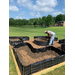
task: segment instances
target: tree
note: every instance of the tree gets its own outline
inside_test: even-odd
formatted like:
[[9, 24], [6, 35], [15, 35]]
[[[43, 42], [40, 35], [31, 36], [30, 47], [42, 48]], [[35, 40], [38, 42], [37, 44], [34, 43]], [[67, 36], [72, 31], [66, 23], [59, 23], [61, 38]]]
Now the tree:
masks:
[[46, 16], [43, 16], [42, 19], [44, 23], [46, 20]]
[[60, 14], [56, 16], [56, 18], [55, 22], [65, 20], [65, 15], [61, 14]]
[[28, 23], [29, 25], [33, 25], [33, 19], [29, 19]]
[[46, 16], [43, 16], [42, 19], [42, 25], [43, 23], [46, 24]]
[[53, 19], [52, 15], [48, 15], [46, 19], [46, 25], [48, 26], [53, 24]]
[[56, 17], [53, 17], [53, 21], [55, 24]]
[[38, 25], [42, 25], [42, 18], [39, 17], [38, 20]]
[[47, 26], [55, 24], [55, 22], [65, 20], [65, 15], [60, 14], [58, 15], [55, 17], [54, 17], [51, 15], [46, 16], [48, 17], [44, 16], [42, 18], [38, 17], [40, 18], [30, 18], [29, 20], [23, 19], [16, 19], [10, 18], [9, 21], [9, 25], [15, 25], [13, 26], [19, 25], [17, 26], [28, 25], [41, 25], [45, 24], [45, 26]]
[[10, 18], [9, 21], [9, 25], [15, 25], [15, 20], [12, 18]]

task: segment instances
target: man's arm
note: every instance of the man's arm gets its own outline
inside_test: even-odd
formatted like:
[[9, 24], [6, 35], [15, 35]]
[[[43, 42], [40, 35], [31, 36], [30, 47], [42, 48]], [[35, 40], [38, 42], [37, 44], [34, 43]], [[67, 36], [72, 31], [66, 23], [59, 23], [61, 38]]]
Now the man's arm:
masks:
[[48, 38], [50, 35], [50, 41], [51, 39], [51, 35], [52, 34], [48, 33]]
[[48, 41], [49, 38], [49, 33], [47, 39]]
[[51, 41], [51, 35], [52, 34], [48, 33], [47, 41], [49, 38], [49, 36]]

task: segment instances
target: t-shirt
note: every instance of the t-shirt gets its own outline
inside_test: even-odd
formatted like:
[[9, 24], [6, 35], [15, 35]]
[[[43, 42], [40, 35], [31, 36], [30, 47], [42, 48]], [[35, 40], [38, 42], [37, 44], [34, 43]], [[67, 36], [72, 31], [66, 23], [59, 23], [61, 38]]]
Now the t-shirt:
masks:
[[51, 31], [47, 31], [47, 33], [50, 33], [52, 35], [56, 34], [55, 33]]

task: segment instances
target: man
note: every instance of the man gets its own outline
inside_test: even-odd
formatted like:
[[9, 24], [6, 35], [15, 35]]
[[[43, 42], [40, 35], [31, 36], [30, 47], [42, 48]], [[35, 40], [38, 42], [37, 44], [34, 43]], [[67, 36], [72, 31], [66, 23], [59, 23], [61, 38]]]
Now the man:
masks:
[[48, 35], [47, 41], [49, 38], [49, 45], [54, 44], [54, 41], [55, 33], [51, 31], [45, 31], [46, 35], [47, 33]]

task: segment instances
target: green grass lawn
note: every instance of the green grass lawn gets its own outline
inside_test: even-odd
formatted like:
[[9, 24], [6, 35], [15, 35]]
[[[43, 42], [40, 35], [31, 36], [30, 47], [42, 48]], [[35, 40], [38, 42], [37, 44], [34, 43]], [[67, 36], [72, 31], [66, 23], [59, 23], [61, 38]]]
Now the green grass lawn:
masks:
[[65, 65], [62, 66], [58, 68], [54, 69], [54, 71], [51, 71], [45, 74], [40, 74], [43, 75], [65, 75]]
[[[65, 27], [9, 27], [9, 36], [27, 36], [31, 38], [29, 39], [33, 39], [35, 35], [36, 36], [44, 36], [48, 35], [43, 32], [46, 30], [50, 30], [56, 33], [56, 36], [54, 36], [59, 38], [57, 39], [64, 39], [65, 37]], [[12, 56], [10, 49], [9, 51], [9, 75], [17, 75], [16, 70]], [[57, 68], [58, 72], [55, 70], [51, 72], [50, 73], [50, 74], [44, 74], [46, 75], [65, 75], [65, 69], [63, 65], [62, 68], [61, 66], [58, 70]], [[63, 67], [63, 71], [62, 69]], [[61, 72], [61, 70], [62, 70], [62, 71]], [[52, 73], [53, 74], [51, 74], [51, 73]]]
[[16, 69], [13, 58], [11, 52], [10, 48], [9, 51], [9, 75], [17, 75]]
[[47, 28], [43, 27], [9, 27], [9, 36], [29, 36], [31, 40], [34, 36], [44, 36], [48, 35], [43, 32], [46, 30], [50, 30], [56, 33], [56, 36], [54, 37], [58, 37], [60, 39], [64, 39], [65, 37], [65, 27], [45, 27]]

